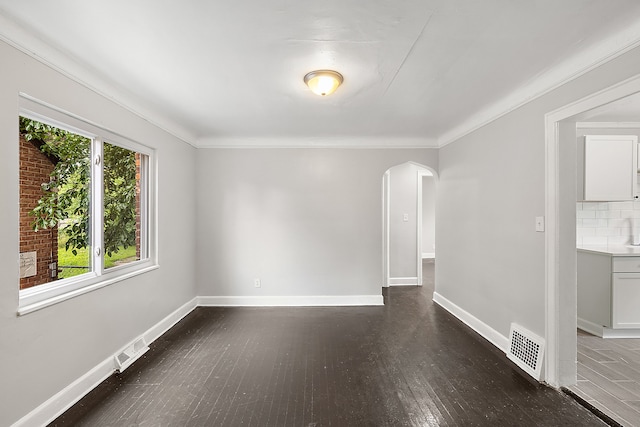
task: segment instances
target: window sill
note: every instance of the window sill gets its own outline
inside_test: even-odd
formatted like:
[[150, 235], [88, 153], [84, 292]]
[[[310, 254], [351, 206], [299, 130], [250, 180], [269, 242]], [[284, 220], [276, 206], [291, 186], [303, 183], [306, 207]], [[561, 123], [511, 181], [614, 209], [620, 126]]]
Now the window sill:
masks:
[[[83, 280], [75, 283], [84, 285], [65, 292], [56, 294], [49, 297], [48, 294], [54, 294], [49, 290], [38, 293], [37, 297], [24, 297], [21, 293], [19, 307], [17, 311], [17, 316], [22, 316], [84, 294], [104, 287], [159, 268], [158, 264], [150, 264], [127, 271], [113, 272], [117, 274], [111, 277], [106, 275]], [[56, 289], [63, 289], [69, 285], [65, 284]]]

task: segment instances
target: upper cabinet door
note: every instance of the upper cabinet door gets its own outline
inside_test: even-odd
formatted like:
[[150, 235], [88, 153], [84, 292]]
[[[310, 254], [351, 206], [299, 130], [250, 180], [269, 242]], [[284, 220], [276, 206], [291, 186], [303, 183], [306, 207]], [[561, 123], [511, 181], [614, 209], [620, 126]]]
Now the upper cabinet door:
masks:
[[587, 135], [584, 142], [584, 172], [583, 201], [628, 201], [637, 199], [637, 179], [638, 159], [637, 136], [631, 135]]

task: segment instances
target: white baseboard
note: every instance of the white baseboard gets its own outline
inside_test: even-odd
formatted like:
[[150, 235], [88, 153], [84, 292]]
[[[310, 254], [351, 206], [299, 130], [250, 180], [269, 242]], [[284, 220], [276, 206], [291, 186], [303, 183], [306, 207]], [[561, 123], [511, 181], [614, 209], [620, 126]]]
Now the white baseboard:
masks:
[[613, 329], [604, 327], [603, 330], [603, 338], [607, 339], [610, 338], [640, 338], [640, 329]]
[[423, 258], [421, 259], [435, 259], [435, 253], [422, 253], [421, 257]]
[[12, 425], [18, 427], [43, 426], [47, 425], [114, 373], [115, 369], [115, 365], [113, 356], [111, 356], [59, 392]]
[[417, 286], [418, 284], [418, 277], [390, 277], [389, 280], [389, 286]]
[[[379, 306], [383, 305], [383, 295], [347, 295], [345, 296], [271, 296], [265, 297], [257, 296], [245, 297], [239, 296], [223, 297], [207, 296], [197, 297], [186, 303], [160, 321], [142, 334], [147, 344], [152, 343], [198, 306]], [[114, 358], [116, 352], [96, 366], [15, 423], [12, 427], [25, 427], [47, 425], [114, 373], [116, 369]]]
[[143, 335], [148, 345], [153, 342], [186, 316], [197, 307], [197, 298], [194, 298], [167, 316], [157, 324], [144, 333]]
[[434, 292], [433, 301], [449, 312], [506, 354], [509, 347], [509, 339], [498, 332], [474, 316], [436, 292]]
[[346, 295], [344, 296], [201, 296], [197, 298], [199, 306], [238, 307], [252, 307], [305, 306], [378, 306], [383, 305], [383, 299], [382, 295]]
[[[43, 426], [48, 424], [72, 406], [115, 372], [116, 368], [114, 357], [116, 352], [49, 399], [15, 423], [13, 427]], [[196, 297], [163, 319], [143, 334], [147, 343], [151, 343], [193, 310], [196, 306]]]
[[617, 338], [640, 338], [640, 329], [612, 329], [586, 320], [578, 317], [577, 322], [577, 327], [582, 330], [604, 339]]
[[603, 336], [603, 331], [604, 327], [595, 323], [586, 320], [579, 317], [577, 319], [577, 327], [582, 330], [594, 335], [601, 337]]

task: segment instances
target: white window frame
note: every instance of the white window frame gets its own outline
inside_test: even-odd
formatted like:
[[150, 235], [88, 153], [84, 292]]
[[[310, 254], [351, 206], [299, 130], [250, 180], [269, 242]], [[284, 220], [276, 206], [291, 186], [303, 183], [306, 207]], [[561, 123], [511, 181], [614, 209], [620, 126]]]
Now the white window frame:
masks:
[[[156, 187], [157, 183], [155, 150], [79, 117], [54, 107], [24, 94], [20, 94], [19, 103], [19, 115], [92, 139], [91, 155], [92, 159], [91, 186], [91, 240], [92, 266], [91, 271], [77, 276], [31, 287], [19, 291], [18, 315], [23, 315], [149, 271], [158, 268], [157, 259], [157, 204]], [[146, 160], [141, 162], [141, 174], [146, 177], [141, 189], [141, 197], [144, 201], [141, 205], [141, 259], [119, 266], [104, 269], [103, 231], [104, 227], [103, 207], [102, 152], [103, 142], [134, 151], [145, 156]]]

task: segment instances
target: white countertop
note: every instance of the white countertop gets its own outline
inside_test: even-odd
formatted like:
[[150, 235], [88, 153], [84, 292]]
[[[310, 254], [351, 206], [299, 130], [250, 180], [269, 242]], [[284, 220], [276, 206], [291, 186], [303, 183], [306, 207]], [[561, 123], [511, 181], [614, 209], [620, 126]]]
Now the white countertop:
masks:
[[612, 255], [613, 256], [640, 256], [640, 246], [625, 245], [621, 245], [578, 245], [577, 248], [578, 251]]

